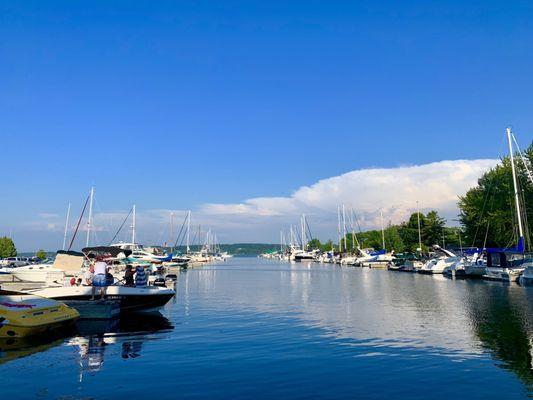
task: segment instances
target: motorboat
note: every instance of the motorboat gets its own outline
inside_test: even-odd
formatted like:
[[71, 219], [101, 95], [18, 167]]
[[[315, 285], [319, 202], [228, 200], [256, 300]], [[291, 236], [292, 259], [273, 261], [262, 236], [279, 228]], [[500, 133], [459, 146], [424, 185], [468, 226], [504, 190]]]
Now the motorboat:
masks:
[[47, 282], [60, 281], [65, 277], [65, 272], [61, 269], [56, 267], [52, 264], [35, 264], [22, 267], [15, 268], [11, 271], [11, 275], [19, 280], [27, 282]]
[[496, 249], [487, 249], [487, 263], [486, 272], [483, 276], [484, 279], [491, 280], [509, 282], [517, 282], [525, 270], [531, 262], [531, 258], [523, 252], [524, 250], [524, 238], [521, 237], [516, 248]]
[[297, 262], [304, 261], [314, 261], [317, 256], [317, 250], [307, 251], [299, 250], [301, 251], [296, 252], [294, 256], [294, 261], [299, 261]]
[[[175, 290], [166, 288], [153, 286], [136, 287], [117, 285], [107, 286], [105, 299], [120, 301], [121, 312], [146, 311], [154, 311], [163, 307], [175, 294]], [[61, 301], [80, 300], [91, 300], [92, 296], [92, 286], [75, 286], [64, 286], [48, 287], [28, 290], [25, 292], [38, 296]]]
[[62, 328], [73, 323], [79, 317], [79, 313], [75, 310], [58, 301], [33, 295], [10, 292], [0, 290], [0, 338], [18, 338], [31, 336]]
[[443, 274], [445, 269], [450, 267], [462, 259], [449, 250], [442, 248], [438, 245], [434, 245], [433, 249], [436, 254], [436, 256], [428, 260], [418, 271], [419, 273], [426, 274]]
[[39, 264], [29, 265], [22, 267], [13, 268], [9, 273], [19, 280], [27, 282], [45, 282], [49, 284], [58, 283], [62, 282], [66, 276], [74, 276], [80, 273], [86, 259], [83, 253], [72, 251], [58, 251], [54, 261], [52, 264]]

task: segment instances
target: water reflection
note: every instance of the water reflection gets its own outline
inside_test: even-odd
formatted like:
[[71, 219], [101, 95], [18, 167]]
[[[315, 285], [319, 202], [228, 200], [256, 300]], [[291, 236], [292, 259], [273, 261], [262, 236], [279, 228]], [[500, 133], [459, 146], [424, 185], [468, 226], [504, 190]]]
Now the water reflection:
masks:
[[[78, 335], [67, 340], [66, 344], [77, 348], [79, 369], [79, 382], [83, 382], [84, 373], [95, 374], [103, 368], [107, 348], [112, 345], [121, 346], [120, 357], [125, 360], [139, 358], [142, 354], [143, 341], [162, 339], [161, 333], [172, 331], [173, 327], [170, 321], [159, 313], [140, 313], [138, 314], [129, 314], [124, 318], [104, 321], [86, 320], [79, 321], [77, 325]], [[111, 356], [118, 354], [114, 352]]]
[[498, 365], [515, 373], [528, 387], [531, 392], [533, 388], [533, 295], [533, 291], [513, 285], [502, 285], [497, 283], [473, 282], [469, 285], [468, 298], [468, 303], [475, 332], [484, 347], [490, 350], [494, 358], [498, 361]]
[[498, 365], [514, 373], [532, 392], [533, 370], [532, 362], [533, 344], [533, 290], [515, 285], [504, 285], [492, 282], [463, 280], [450, 280], [442, 276], [426, 276], [377, 270], [308, 265], [304, 263], [284, 264], [271, 263], [267, 264], [253, 260], [248, 270], [241, 265], [233, 272], [230, 266], [221, 267], [218, 274], [204, 273], [190, 275], [186, 285], [202, 288], [202, 296], [226, 312], [230, 310], [283, 315], [298, 319], [300, 324], [321, 330], [340, 346], [348, 347], [354, 356], [368, 356], [378, 354], [407, 356], [415, 350], [449, 358], [457, 362], [484, 358], [488, 354]]
[[129, 314], [126, 318], [111, 320], [81, 320], [70, 330], [50, 335], [26, 338], [12, 338], [0, 340], [0, 365], [24, 357], [49, 350], [54, 347], [64, 344], [77, 348], [79, 371], [79, 380], [82, 381], [84, 373], [94, 374], [103, 368], [107, 347], [118, 344], [122, 349], [119, 355], [124, 359], [133, 359], [141, 356], [143, 344], [146, 340], [155, 340], [166, 337], [161, 333], [170, 332], [174, 328], [170, 321], [159, 313], [140, 313], [138, 314]]

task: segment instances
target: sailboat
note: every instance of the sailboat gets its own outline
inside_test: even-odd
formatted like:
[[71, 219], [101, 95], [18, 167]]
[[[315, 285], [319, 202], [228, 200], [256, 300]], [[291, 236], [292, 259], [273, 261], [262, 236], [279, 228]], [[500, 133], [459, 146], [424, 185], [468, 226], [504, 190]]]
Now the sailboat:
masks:
[[514, 159], [511, 128], [506, 129], [509, 148], [512, 176], [513, 180], [514, 196], [518, 226], [518, 242], [516, 247], [512, 248], [486, 248], [487, 258], [487, 270], [484, 276], [485, 279], [509, 282], [516, 282], [529, 264], [526, 263], [531, 263], [531, 259], [528, 259], [524, 253], [525, 247], [525, 243], [520, 200], [520, 196]]

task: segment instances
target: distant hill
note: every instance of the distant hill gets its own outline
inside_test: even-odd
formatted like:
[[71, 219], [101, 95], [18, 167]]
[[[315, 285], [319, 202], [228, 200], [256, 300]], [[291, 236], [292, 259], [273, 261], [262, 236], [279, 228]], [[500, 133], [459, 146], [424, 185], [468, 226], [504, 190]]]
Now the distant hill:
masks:
[[[233, 244], [221, 244], [220, 247], [222, 251], [237, 256], [256, 256], [263, 253], [271, 251], [277, 251], [279, 248], [279, 244], [250, 243], [237, 243]], [[36, 252], [25, 252], [23, 253], [19, 253], [20, 256], [34, 256]], [[176, 247], [175, 251], [185, 252], [184, 246], [181, 246], [177, 248]], [[51, 258], [55, 257], [55, 252], [48, 252], [48, 257]], [[191, 246], [191, 251], [198, 251], [198, 246]], [[170, 248], [164, 248], [165, 251], [170, 251]]]
[[[233, 244], [220, 244], [221, 251], [237, 256], [256, 256], [263, 253], [270, 251], [275, 251], [279, 248], [279, 244], [250, 243], [237, 243]], [[176, 251], [185, 252], [186, 249], [182, 246], [181, 246], [174, 250]], [[198, 251], [198, 246], [191, 246], [191, 251]], [[165, 248], [166, 252], [170, 250], [169, 248]]]

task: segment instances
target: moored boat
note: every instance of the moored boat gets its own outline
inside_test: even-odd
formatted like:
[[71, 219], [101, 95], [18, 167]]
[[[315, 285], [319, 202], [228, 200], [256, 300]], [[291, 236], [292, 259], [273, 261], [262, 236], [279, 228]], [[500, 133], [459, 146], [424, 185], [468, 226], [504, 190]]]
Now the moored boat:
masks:
[[[162, 287], [151, 286], [139, 287], [134, 287], [115, 285], [107, 286], [105, 299], [120, 301], [121, 312], [144, 311], [154, 311], [159, 309], [165, 305], [175, 294], [175, 290]], [[47, 298], [61, 301], [80, 300], [91, 300], [93, 295], [91, 286], [60, 286], [56, 287], [49, 287], [29, 290], [26, 292]]]
[[48, 299], [33, 295], [21, 294], [0, 291], [0, 337], [7, 338], [17, 338], [31, 336], [61, 328], [72, 323], [79, 317], [79, 313], [75, 310], [56, 300]]

